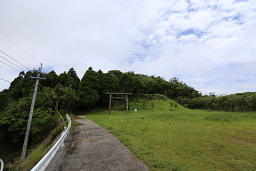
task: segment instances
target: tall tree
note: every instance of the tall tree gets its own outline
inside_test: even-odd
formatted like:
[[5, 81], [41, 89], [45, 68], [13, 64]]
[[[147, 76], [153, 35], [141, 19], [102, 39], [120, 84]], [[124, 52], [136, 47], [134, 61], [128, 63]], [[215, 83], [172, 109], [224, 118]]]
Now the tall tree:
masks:
[[79, 89], [79, 93], [80, 107], [83, 109], [90, 109], [96, 106], [100, 97], [99, 93], [100, 89], [100, 79], [99, 81], [98, 73], [91, 68], [90, 66], [84, 75], [81, 81]]
[[70, 68], [67, 74], [68, 77], [67, 78], [68, 83], [71, 87], [72, 88], [76, 90], [78, 90], [80, 81], [79, 77], [77, 75], [76, 70], [75, 72], [74, 68]]
[[46, 80], [42, 80], [41, 83], [44, 87], [49, 87], [53, 88], [57, 85], [58, 81], [58, 76], [55, 71], [53, 71], [49, 72], [50, 73], [44, 75], [45, 79]]

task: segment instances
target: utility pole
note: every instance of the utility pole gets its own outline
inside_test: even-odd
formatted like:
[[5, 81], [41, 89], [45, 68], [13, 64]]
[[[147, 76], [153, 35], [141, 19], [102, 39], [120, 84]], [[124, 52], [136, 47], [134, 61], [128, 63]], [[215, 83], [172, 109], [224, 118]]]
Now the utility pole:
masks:
[[126, 113], [128, 113], [128, 95], [126, 93]]
[[111, 107], [112, 99], [112, 95], [110, 93], [109, 106], [109, 115], [111, 112]]
[[27, 148], [28, 141], [31, 125], [33, 112], [36, 98], [38, 87], [39, 81], [40, 79], [44, 79], [45, 78], [41, 78], [40, 75], [42, 72], [42, 64], [41, 62], [37, 75], [37, 77], [31, 77], [35, 79], [36, 79], [35, 87], [34, 90], [32, 100], [31, 109], [30, 107], [29, 119], [28, 119], [26, 131], [24, 140], [23, 149], [22, 147], [21, 161], [23, 161], [25, 159]]

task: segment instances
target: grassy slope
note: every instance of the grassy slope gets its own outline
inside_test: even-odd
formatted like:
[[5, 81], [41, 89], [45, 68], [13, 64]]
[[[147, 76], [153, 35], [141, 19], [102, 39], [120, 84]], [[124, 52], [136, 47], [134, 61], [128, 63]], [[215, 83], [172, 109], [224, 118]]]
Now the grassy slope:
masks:
[[152, 170], [207, 170], [256, 170], [256, 113], [242, 113], [220, 112], [212, 112], [200, 110], [188, 110], [179, 105], [172, 107], [173, 113], [170, 109], [170, 103], [176, 103], [170, 100], [147, 100], [145, 103], [144, 100], [139, 100], [136, 105], [133, 101], [131, 105], [133, 107], [145, 108], [136, 112], [131, 112], [127, 114], [121, 111], [112, 111], [110, 116], [107, 111], [95, 112], [86, 115], [89, 119], [97, 123], [105, 128], [115, 135], [126, 145], [140, 158], [146, 162]]

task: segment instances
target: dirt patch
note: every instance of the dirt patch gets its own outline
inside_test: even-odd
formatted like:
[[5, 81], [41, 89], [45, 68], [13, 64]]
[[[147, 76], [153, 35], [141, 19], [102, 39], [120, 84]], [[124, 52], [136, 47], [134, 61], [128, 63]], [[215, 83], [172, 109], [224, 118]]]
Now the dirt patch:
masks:
[[85, 116], [83, 115], [73, 115], [73, 118], [76, 119], [85, 119]]
[[232, 138], [231, 141], [237, 144], [241, 144], [240, 145], [244, 144], [248, 144], [256, 146], [256, 133], [253, 132], [239, 131], [235, 134], [237, 134], [237, 137]]
[[243, 138], [236, 138], [231, 140], [233, 141], [231, 142], [235, 142], [234, 143], [242, 145], [243, 144], [250, 144], [256, 146], [256, 138], [249, 139]]

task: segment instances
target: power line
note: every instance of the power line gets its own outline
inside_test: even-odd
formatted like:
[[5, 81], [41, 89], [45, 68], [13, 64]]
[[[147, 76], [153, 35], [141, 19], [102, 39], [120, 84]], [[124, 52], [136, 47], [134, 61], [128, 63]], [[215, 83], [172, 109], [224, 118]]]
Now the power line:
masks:
[[15, 61], [23, 67], [28, 70], [30, 70], [30, 69], [18, 61], [14, 58], [7, 54], [7, 53], [0, 49], [0, 53], [1, 52], [10, 58]]
[[1, 58], [5, 60], [19, 68], [23, 70], [23, 68], [11, 61], [4, 57], [0, 55], [0, 59]]
[[[16, 50], [20, 50], [18, 51], [23, 50], [21, 51], [27, 55], [25, 56], [29, 56], [29, 57], [34, 59], [32, 60], [35, 60], [40, 63], [42, 61], [40, 61], [36, 58], [34, 56], [31, 52], [31, 51], [28, 50], [19, 44], [18, 45], [16, 40], [15, 42], [13, 38], [11, 35], [6, 36], [8, 35], [6, 35], [2, 32], [0, 32], [0, 36], [5, 39], [6, 42], [10, 42], [8, 43], [12, 45], [12, 48], [13, 46]], [[29, 68], [31, 69], [30, 66]]]
[[17, 71], [18, 72], [20, 72], [20, 70], [16, 68], [13, 66], [12, 66], [5, 62], [0, 60], [0, 62], [4, 64]]
[[11, 83], [11, 82], [7, 80], [0, 77], [0, 80], [10, 83]]

